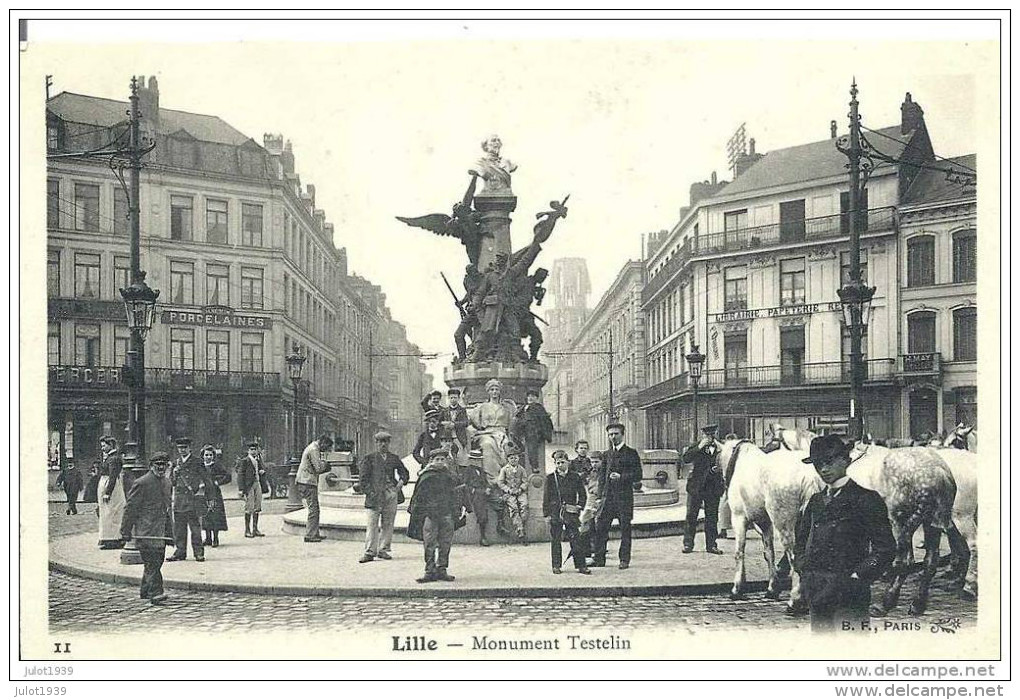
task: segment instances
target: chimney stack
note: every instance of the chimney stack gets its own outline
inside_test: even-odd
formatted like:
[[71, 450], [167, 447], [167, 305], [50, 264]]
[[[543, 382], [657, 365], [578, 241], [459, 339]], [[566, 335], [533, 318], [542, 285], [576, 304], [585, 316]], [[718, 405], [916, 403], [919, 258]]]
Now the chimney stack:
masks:
[[717, 175], [716, 171], [712, 171], [711, 176], [711, 183], [713, 186], [717, 185]]
[[830, 120], [830, 139], [837, 139], [837, 120]]
[[264, 147], [269, 154], [273, 156], [280, 156], [283, 152], [283, 138], [282, 134], [264, 133]]
[[912, 100], [911, 92], [907, 92], [904, 101], [901, 106], [901, 135], [906, 135], [916, 130], [924, 125], [923, 110], [920, 105]]
[[755, 138], [751, 138], [749, 141], [749, 156], [753, 157], [756, 155], [755, 146]]
[[158, 130], [160, 120], [159, 109], [159, 95], [158, 82], [155, 76], [150, 76], [146, 84], [146, 76], [138, 76], [138, 87], [139, 109], [142, 120], [142, 131], [152, 138]]

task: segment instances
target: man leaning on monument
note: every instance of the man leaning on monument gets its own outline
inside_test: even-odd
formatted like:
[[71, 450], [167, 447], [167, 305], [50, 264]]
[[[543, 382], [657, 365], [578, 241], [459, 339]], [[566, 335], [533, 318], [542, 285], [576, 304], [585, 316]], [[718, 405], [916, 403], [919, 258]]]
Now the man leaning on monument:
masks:
[[393, 559], [390, 553], [397, 507], [404, 500], [402, 490], [404, 485], [409, 482], [409, 472], [398, 457], [390, 451], [391, 433], [379, 430], [374, 436], [376, 451], [368, 455], [360, 465], [359, 480], [360, 487], [365, 496], [365, 505], [367, 518], [365, 550], [359, 562], [368, 563], [377, 558], [384, 560]]
[[880, 577], [894, 559], [896, 547], [885, 502], [878, 493], [860, 486], [845, 473], [851, 462], [849, 455], [852, 445], [846, 444], [836, 435], [825, 435], [812, 441], [805, 463], [812, 464], [826, 486], [822, 491], [814, 494], [798, 520], [795, 533], [794, 560], [802, 579], [803, 590], [809, 606], [812, 632], [868, 629], [871, 584]]
[[319, 476], [331, 470], [324, 457], [325, 453], [331, 450], [333, 443], [332, 438], [328, 434], [324, 434], [308, 445], [303, 451], [296, 478], [296, 485], [299, 495], [305, 503], [307, 510], [307, 518], [306, 533], [304, 537], [305, 542], [316, 543], [324, 540], [319, 531], [319, 521], [320, 511], [318, 495]]

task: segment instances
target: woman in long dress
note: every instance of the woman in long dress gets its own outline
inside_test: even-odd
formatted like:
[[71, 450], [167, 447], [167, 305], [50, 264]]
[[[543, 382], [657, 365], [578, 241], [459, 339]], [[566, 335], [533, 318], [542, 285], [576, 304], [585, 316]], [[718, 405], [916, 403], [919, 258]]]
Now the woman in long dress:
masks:
[[482, 467], [491, 485], [495, 483], [501, 469], [507, 463], [505, 451], [509, 442], [508, 435], [511, 420], [516, 408], [512, 402], [501, 398], [502, 384], [498, 379], [491, 379], [486, 384], [487, 401], [471, 408], [468, 412], [470, 422], [477, 430], [474, 435], [482, 452]]
[[230, 474], [217, 459], [216, 449], [211, 445], [207, 444], [202, 449], [202, 455], [203, 463], [212, 478], [208, 488], [207, 497], [208, 509], [202, 520], [202, 526], [205, 531], [205, 544], [214, 547], [219, 547], [219, 532], [228, 530], [224, 501], [220, 486], [228, 483], [232, 480]]
[[116, 439], [108, 435], [102, 437], [100, 441], [102, 455], [98, 488], [99, 534], [99, 545], [101, 549], [115, 549], [123, 547], [124, 543], [121, 537], [121, 522], [126, 502], [122, 476], [123, 465]]

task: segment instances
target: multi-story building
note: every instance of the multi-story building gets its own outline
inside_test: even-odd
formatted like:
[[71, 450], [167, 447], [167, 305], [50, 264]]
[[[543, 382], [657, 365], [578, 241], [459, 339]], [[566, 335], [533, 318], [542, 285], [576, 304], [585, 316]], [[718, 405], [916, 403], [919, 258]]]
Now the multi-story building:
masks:
[[[342, 438], [368, 397], [367, 366], [357, 342], [378, 316], [378, 309], [360, 298], [359, 285], [346, 274], [346, 252], [333, 244], [334, 230], [316, 204], [315, 187], [301, 185], [290, 143], [267, 133], [261, 146], [217, 117], [161, 108], [156, 79], [142, 80], [139, 92], [143, 134], [155, 140], [155, 147], [145, 158], [140, 185], [141, 264], [151, 287], [160, 290], [157, 317], [146, 342], [147, 449], [169, 446], [180, 434], [221, 447], [227, 455], [242, 451], [246, 439], [262, 440], [270, 460], [279, 462], [292, 456], [317, 433], [330, 431]], [[129, 286], [129, 246], [126, 192], [108, 157], [49, 158], [47, 176], [49, 435], [51, 460], [73, 459], [87, 463], [96, 457], [100, 434], [125, 435], [127, 390], [120, 379], [130, 339], [119, 289]], [[64, 92], [47, 101], [48, 152], [52, 155], [78, 154], [126, 142], [126, 102]], [[301, 381], [296, 388], [288, 378], [284, 358], [296, 344], [306, 357]]]
[[549, 325], [544, 335], [543, 356], [542, 361], [549, 367], [549, 379], [544, 390], [544, 403], [552, 418], [557, 431], [563, 431], [564, 420], [574, 412], [573, 398], [572, 357], [552, 354], [570, 349], [572, 341], [583, 326], [590, 313], [588, 304], [591, 290], [585, 258], [559, 258], [554, 261], [547, 288], [551, 303], [545, 312]]
[[[646, 347], [644, 315], [641, 308], [641, 297], [644, 284], [644, 265], [637, 261], [627, 261], [568, 346], [572, 380], [572, 411], [564, 416], [564, 426], [570, 440], [587, 439], [593, 448], [607, 448], [605, 428], [610, 421], [610, 414], [615, 412], [615, 419], [625, 426], [628, 444], [639, 449], [645, 447], [645, 431], [644, 413], [635, 401], [645, 384]], [[610, 404], [610, 366], [612, 370], [612, 408]]]
[[960, 422], [977, 425], [977, 346], [976, 155], [967, 155], [939, 164], [943, 168], [952, 168], [966, 175], [951, 179], [938, 170], [925, 170], [916, 177], [900, 207], [900, 333], [904, 383], [900, 399], [900, 435], [917, 436], [927, 431], [948, 429]]
[[[846, 158], [836, 148], [835, 122], [826, 140], [756, 155], [751, 139], [751, 152], [737, 159], [733, 181], [691, 203], [672, 230], [651, 246], [646, 262], [648, 278], [642, 301], [648, 320], [649, 386], [639, 399], [648, 412], [650, 447], [673, 447], [692, 439], [696, 424], [719, 423], [720, 431], [759, 440], [772, 421], [819, 431], [845, 430], [849, 418], [849, 341], [836, 291], [849, 277], [848, 235], [850, 220]], [[900, 357], [901, 302], [899, 221], [897, 213], [924, 165], [936, 161], [921, 109], [907, 94], [900, 124], [867, 134], [871, 145], [900, 164], [877, 162], [857, 215], [865, 282], [877, 288], [864, 345], [867, 372], [863, 395], [866, 429], [878, 438], [902, 432], [901, 386], [914, 372], [910, 361]], [[699, 416], [692, 416], [693, 392], [685, 356], [696, 344], [707, 357], [699, 389]]]

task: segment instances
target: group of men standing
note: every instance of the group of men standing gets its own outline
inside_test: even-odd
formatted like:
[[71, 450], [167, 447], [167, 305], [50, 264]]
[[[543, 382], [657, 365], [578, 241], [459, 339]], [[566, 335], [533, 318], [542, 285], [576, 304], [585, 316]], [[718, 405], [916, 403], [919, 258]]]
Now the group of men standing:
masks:
[[[181, 437], [174, 442], [179, 456], [173, 462], [167, 452], [159, 451], [149, 457], [148, 472], [129, 482], [119, 478], [120, 488], [127, 486], [127, 495], [121, 511], [116, 516], [117, 546], [134, 539], [144, 565], [140, 596], [156, 606], [168, 599], [163, 589], [161, 569], [164, 561], [176, 562], [187, 559], [189, 538], [195, 562], [205, 562], [205, 545], [219, 546], [218, 532], [227, 528], [220, 486], [230, 482], [232, 477], [217, 461], [217, 451], [210, 445], [203, 446], [200, 457], [193, 454], [191, 438]], [[257, 441], [247, 444], [247, 454], [235, 461], [234, 472], [237, 476], [239, 493], [244, 502], [245, 522], [245, 538], [265, 537], [259, 529], [262, 495], [269, 490], [266, 470]], [[101, 546], [111, 541], [104, 532], [104, 508], [100, 505]], [[103, 437], [104, 455], [109, 463], [112, 452], [105, 449], [111, 441], [115, 450], [116, 441], [108, 437]], [[164, 559], [167, 542], [174, 543], [174, 552]], [[117, 487], [113, 487], [106, 503], [114, 500]], [[115, 517], [106, 511], [107, 519]], [[108, 470], [112, 479], [112, 465]]]

